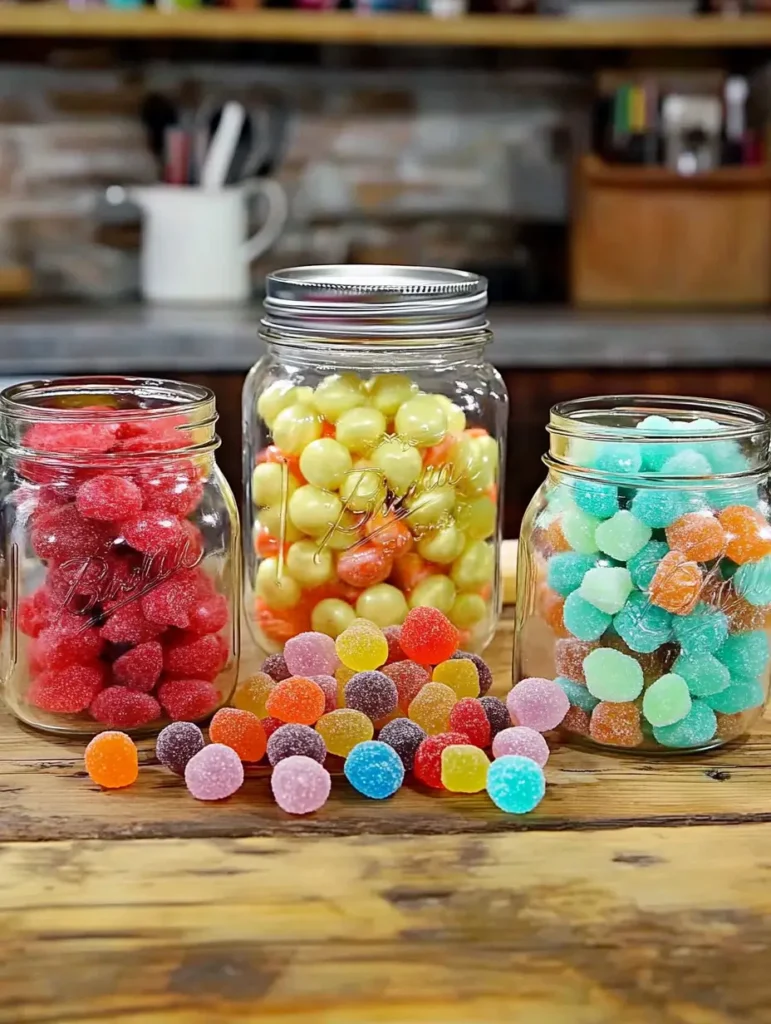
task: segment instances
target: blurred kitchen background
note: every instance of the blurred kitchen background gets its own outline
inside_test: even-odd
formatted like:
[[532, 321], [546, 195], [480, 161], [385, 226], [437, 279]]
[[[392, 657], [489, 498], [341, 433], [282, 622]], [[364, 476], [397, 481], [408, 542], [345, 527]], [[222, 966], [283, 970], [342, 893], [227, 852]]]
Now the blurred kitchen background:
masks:
[[[506, 494], [506, 532], [515, 535], [525, 505], [539, 482], [548, 408], [557, 400], [599, 393], [654, 392], [720, 397], [771, 405], [771, 2], [664, 0], [359, 0], [201, 6], [188, 0], [73, 2], [0, 4], [0, 381], [79, 373], [152, 374], [205, 383], [217, 392], [223, 442], [221, 464], [238, 490], [241, 455], [239, 404], [242, 379], [259, 354], [260, 293], [266, 271], [286, 265], [339, 262], [414, 263], [476, 270], [489, 277], [494, 358], [509, 386], [513, 435]], [[256, 233], [248, 263], [239, 256], [239, 240]]]

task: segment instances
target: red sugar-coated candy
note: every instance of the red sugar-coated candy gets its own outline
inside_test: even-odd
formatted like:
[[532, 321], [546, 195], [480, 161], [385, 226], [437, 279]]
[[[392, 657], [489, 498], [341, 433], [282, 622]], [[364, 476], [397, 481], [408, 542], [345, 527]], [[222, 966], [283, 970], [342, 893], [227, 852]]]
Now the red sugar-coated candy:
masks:
[[468, 745], [468, 738], [465, 733], [455, 732], [450, 732], [426, 737], [416, 751], [413, 766], [413, 771], [416, 779], [433, 788], [444, 789], [441, 779], [441, 769], [442, 751], [448, 747], [456, 745]]
[[92, 718], [108, 727], [133, 728], [148, 724], [161, 717], [161, 709], [157, 700], [149, 694], [119, 686], [110, 686], [98, 693], [92, 702], [89, 709]]
[[86, 710], [103, 685], [104, 673], [102, 666], [71, 665], [62, 669], [45, 671], [36, 677], [31, 684], [27, 696], [27, 701], [34, 706], [50, 712], [65, 714], [73, 714]]
[[148, 620], [157, 624], [185, 629], [190, 625], [190, 613], [200, 600], [200, 573], [193, 569], [179, 569], [166, 579], [160, 582], [143, 596], [140, 603], [143, 613]]
[[431, 680], [430, 673], [422, 666], [413, 661], [403, 660], [384, 665], [380, 671], [391, 678], [397, 687], [399, 705], [406, 713], [410, 704], [421, 688]]
[[222, 595], [217, 594], [206, 600], [200, 601], [190, 610], [188, 629], [192, 632], [198, 634], [205, 634], [216, 633], [225, 627], [229, 618], [229, 608], [227, 599]]
[[292, 673], [290, 672], [282, 654], [278, 653], [268, 656], [264, 661], [260, 670], [272, 678], [275, 682], [280, 682], [291, 677]]
[[59, 565], [49, 566], [45, 587], [60, 605], [76, 610], [84, 603], [77, 601], [79, 597], [91, 597], [90, 607], [97, 603], [124, 598], [138, 586], [138, 567], [134, 556], [109, 551], [95, 556], [70, 558]]
[[178, 549], [179, 564], [188, 565], [197, 564], [204, 552], [204, 541], [200, 530], [190, 520], [184, 519], [180, 521], [181, 538]]
[[265, 703], [266, 709], [271, 717], [279, 718], [284, 722], [291, 722], [308, 725], [312, 725], [324, 714], [326, 702], [324, 691], [313, 680], [303, 677], [293, 676], [278, 683], [270, 692]]
[[18, 606], [17, 623], [21, 632], [30, 637], [38, 637], [41, 631], [51, 623], [54, 611], [50, 596], [46, 590], [41, 587], [32, 594], [21, 599]]
[[116, 425], [103, 423], [36, 423], [26, 433], [24, 439], [25, 447], [38, 451], [68, 453], [82, 452], [87, 453], [103, 453], [109, 451], [115, 441]]
[[137, 476], [137, 481], [141, 489], [145, 509], [169, 514], [183, 518], [190, 514], [199, 505], [203, 492], [203, 486], [193, 463], [185, 459], [175, 464], [170, 468], [146, 470]]
[[449, 722], [450, 729], [454, 732], [464, 733], [468, 738], [468, 742], [483, 749], [489, 746], [491, 742], [491, 727], [484, 709], [477, 698], [463, 698], [455, 704], [450, 713]]
[[119, 601], [106, 602], [104, 608], [107, 619], [100, 631], [102, 638], [114, 643], [121, 643], [140, 644], [152, 639], [164, 632], [165, 627], [149, 622], [143, 614], [139, 602], [132, 599], [127, 605]]
[[387, 664], [405, 660], [406, 657], [402, 649], [400, 644], [401, 626], [396, 625], [394, 626], [388, 626], [382, 630], [388, 644], [388, 652]]
[[148, 641], [133, 648], [122, 655], [113, 663], [113, 673], [116, 681], [132, 690], [149, 693], [153, 689], [161, 675], [163, 664], [163, 650], [161, 644], [156, 641]]
[[214, 634], [199, 636], [195, 634], [184, 633], [169, 642], [164, 651], [164, 668], [169, 674], [179, 676], [192, 676], [194, 672], [196, 678], [213, 680], [226, 664], [229, 653], [229, 645], [222, 636]]
[[79, 514], [75, 506], [71, 504], [56, 508], [36, 517], [31, 533], [31, 542], [33, 550], [39, 558], [56, 563], [60, 563], [72, 559], [98, 555], [105, 552], [111, 542], [111, 534], [105, 525], [86, 520]]
[[181, 546], [184, 538], [180, 520], [174, 516], [164, 512], [146, 511], [127, 518], [121, 525], [121, 532], [125, 542], [138, 551], [147, 554], [159, 554]]
[[365, 543], [340, 554], [337, 564], [337, 572], [339, 577], [343, 582], [359, 588], [365, 588], [387, 580], [393, 565], [393, 558], [384, 550], [371, 543]]
[[267, 739], [269, 739], [275, 731], [285, 725], [286, 723], [280, 719], [273, 717], [265, 717], [260, 720]]
[[207, 716], [217, 707], [221, 700], [221, 693], [211, 682], [198, 678], [168, 680], [160, 685], [158, 692], [158, 699], [170, 719], [178, 721], [201, 719]]
[[134, 515], [142, 509], [142, 493], [135, 483], [125, 477], [109, 474], [104, 474], [92, 478], [81, 485], [77, 493], [76, 508], [83, 517], [99, 520], [120, 520]]
[[267, 739], [259, 718], [251, 712], [226, 706], [217, 711], [213, 717], [209, 729], [209, 737], [212, 743], [221, 743], [234, 750], [242, 761], [257, 762], [263, 757], [266, 751]]
[[51, 625], [42, 630], [37, 640], [36, 655], [44, 668], [55, 669], [75, 664], [87, 664], [97, 659], [103, 646], [103, 640], [97, 628], [88, 625], [89, 618], [62, 611]]
[[435, 608], [419, 606], [410, 610], [402, 626], [400, 641], [402, 648], [410, 659], [426, 665], [434, 665], [449, 659], [457, 651], [459, 644], [459, 632], [444, 614]]

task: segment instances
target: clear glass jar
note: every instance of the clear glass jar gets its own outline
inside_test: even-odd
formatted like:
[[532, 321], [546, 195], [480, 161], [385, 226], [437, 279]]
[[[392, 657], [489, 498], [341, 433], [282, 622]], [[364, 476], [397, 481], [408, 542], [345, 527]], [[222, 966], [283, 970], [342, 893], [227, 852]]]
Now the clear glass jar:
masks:
[[716, 747], [745, 732], [762, 713], [769, 692], [769, 625], [771, 621], [771, 535], [768, 485], [771, 421], [765, 412], [747, 405], [688, 398], [619, 396], [590, 398], [558, 404], [551, 411], [547, 479], [533, 499], [523, 520], [518, 559], [518, 587], [513, 682], [529, 677], [555, 679], [568, 695], [570, 708], [561, 728], [569, 735], [601, 746], [661, 752]]
[[274, 652], [292, 636], [312, 628], [335, 637], [358, 615], [385, 626], [401, 624], [411, 606], [428, 605], [442, 609], [461, 631], [463, 647], [480, 652], [492, 638], [500, 609], [499, 562], [502, 510], [499, 482], [503, 472], [507, 410], [506, 387], [483, 353], [492, 336], [485, 319], [486, 281], [471, 274], [419, 268], [330, 266], [291, 269], [269, 276], [262, 334], [268, 352], [251, 371], [244, 388], [245, 484], [244, 529], [248, 617], [259, 645]]
[[232, 492], [216, 465], [215, 400], [209, 389], [170, 381], [116, 377], [93, 377], [30, 382], [0, 392], [0, 454], [2, 470], [2, 568], [3, 600], [0, 663], [3, 697], [10, 710], [27, 724], [50, 731], [89, 734], [108, 728], [155, 731], [172, 719], [203, 720], [231, 697], [238, 671], [241, 581], [238, 515]]

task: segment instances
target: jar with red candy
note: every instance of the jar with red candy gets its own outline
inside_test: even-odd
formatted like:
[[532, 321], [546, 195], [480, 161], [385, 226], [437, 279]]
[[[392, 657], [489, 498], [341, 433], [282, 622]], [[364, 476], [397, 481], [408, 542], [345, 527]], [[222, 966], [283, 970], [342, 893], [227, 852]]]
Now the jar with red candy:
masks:
[[432, 606], [444, 612], [461, 632], [463, 648], [480, 652], [492, 638], [500, 610], [499, 561], [507, 404], [506, 386], [484, 355], [492, 336], [486, 318], [486, 280], [473, 274], [432, 268], [375, 266], [326, 266], [288, 269], [269, 275], [261, 335], [268, 351], [248, 376], [244, 391], [246, 613], [259, 645], [272, 652], [296, 635], [312, 629], [336, 638], [356, 617], [369, 619], [382, 628], [400, 625], [411, 607]]
[[214, 459], [218, 440], [214, 395], [206, 388], [164, 380], [117, 377], [91, 377], [28, 382], [0, 392], [0, 444], [2, 448], [2, 569], [3, 599], [0, 644], [3, 695], [8, 708], [25, 723], [48, 731], [89, 734], [108, 729], [155, 731], [171, 720], [203, 720], [229, 699], [237, 678], [239, 650], [240, 564], [238, 515], [232, 494]]

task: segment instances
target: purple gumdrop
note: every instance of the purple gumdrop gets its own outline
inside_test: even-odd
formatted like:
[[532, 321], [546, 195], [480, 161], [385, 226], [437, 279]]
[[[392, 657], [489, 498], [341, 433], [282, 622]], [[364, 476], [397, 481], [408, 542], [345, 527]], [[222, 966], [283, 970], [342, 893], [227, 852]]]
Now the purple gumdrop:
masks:
[[280, 682], [291, 677], [293, 673], [289, 670], [283, 655], [278, 653], [268, 656], [264, 661], [260, 670], [266, 674], [276, 682]]
[[309, 726], [295, 723], [288, 723], [280, 727], [272, 733], [268, 740], [267, 747], [267, 756], [270, 764], [274, 766], [286, 758], [299, 755], [311, 758], [323, 765], [327, 753], [325, 744], [322, 736]]
[[557, 727], [562, 721], [570, 707], [569, 699], [562, 688], [556, 683], [547, 679], [534, 677], [525, 679], [516, 684], [509, 693], [506, 702], [513, 723], [531, 728], [539, 732], [544, 732]]
[[205, 740], [201, 729], [192, 722], [178, 721], [166, 726], [159, 734], [156, 741], [156, 756], [159, 762], [176, 774], [184, 776], [186, 767], [191, 758], [204, 748]]
[[479, 655], [470, 652], [458, 651], [451, 656], [451, 660], [469, 660], [475, 665], [478, 671], [480, 691], [480, 696], [486, 695], [493, 683], [493, 678], [492, 673], [488, 665]]
[[375, 723], [393, 712], [398, 705], [398, 692], [394, 681], [382, 672], [372, 670], [357, 673], [345, 684], [344, 693], [346, 707], [361, 711]]
[[275, 800], [281, 809], [290, 814], [305, 814], [313, 812], [321, 808], [328, 798], [331, 787], [331, 778], [329, 772], [315, 760], [307, 756], [293, 755], [279, 762], [272, 771], [271, 786]]
[[185, 782], [190, 793], [199, 800], [222, 800], [234, 794], [244, 782], [244, 769], [238, 754], [231, 748], [222, 744], [215, 743], [206, 746], [191, 758], [185, 769]]
[[550, 753], [548, 745], [541, 733], [524, 726], [508, 727], [498, 733], [493, 740], [492, 751], [494, 758], [510, 755], [517, 755], [529, 758], [542, 767], [546, 764]]
[[340, 664], [336, 651], [335, 642], [332, 638], [324, 634], [316, 632], [306, 632], [297, 635], [286, 642], [284, 649], [284, 658], [287, 666], [293, 675], [308, 677], [312, 675], [332, 675]]
[[400, 757], [406, 771], [412, 771], [416, 751], [427, 735], [419, 725], [408, 718], [397, 718], [388, 723], [380, 730], [378, 739], [392, 747]]
[[478, 699], [484, 710], [491, 728], [491, 736], [494, 738], [496, 734], [512, 725], [511, 717], [505, 703], [498, 698], [493, 696], [485, 696]]
[[309, 677], [313, 681], [321, 688], [325, 696], [325, 714], [337, 709], [338, 704], [338, 686], [337, 681], [333, 675], [315, 675]]

